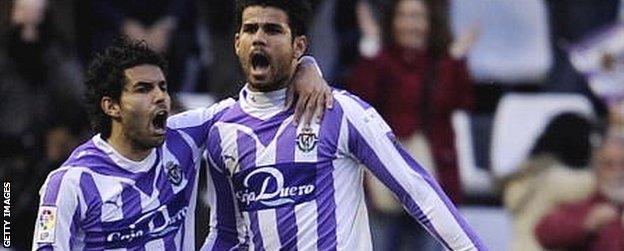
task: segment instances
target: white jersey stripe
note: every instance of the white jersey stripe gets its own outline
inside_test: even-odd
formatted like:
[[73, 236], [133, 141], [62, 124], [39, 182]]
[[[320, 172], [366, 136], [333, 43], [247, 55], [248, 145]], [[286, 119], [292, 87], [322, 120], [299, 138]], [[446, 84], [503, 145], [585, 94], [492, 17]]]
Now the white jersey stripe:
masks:
[[310, 251], [317, 250], [317, 244], [318, 238], [316, 230], [317, 222], [317, 208], [316, 201], [310, 201], [295, 206], [296, 222], [298, 229], [309, 229], [312, 231], [298, 231], [297, 240], [297, 250], [302, 251]]
[[276, 218], [276, 214], [274, 209], [270, 209], [266, 210], [262, 210], [257, 212], [258, 218], [258, 224], [261, 234], [263, 240], [264, 248], [266, 251], [273, 250], [278, 250], [281, 246], [277, 225]]

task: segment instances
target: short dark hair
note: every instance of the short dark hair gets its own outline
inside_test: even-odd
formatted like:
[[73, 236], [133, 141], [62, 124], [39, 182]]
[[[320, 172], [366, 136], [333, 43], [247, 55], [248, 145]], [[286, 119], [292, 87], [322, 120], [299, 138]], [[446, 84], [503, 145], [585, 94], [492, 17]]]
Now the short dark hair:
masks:
[[236, 29], [237, 33], [241, 29], [242, 23], [242, 16], [245, 9], [251, 6], [274, 7], [283, 10], [287, 15], [290, 28], [294, 37], [304, 35], [307, 33], [308, 26], [311, 16], [312, 11], [308, 0], [237, 0], [236, 5]]
[[590, 139], [593, 132], [595, 132], [593, 122], [581, 114], [569, 112], [564, 112], [557, 115], [551, 119], [546, 127], [535, 143], [530, 153], [531, 157], [541, 154], [551, 154], [567, 166], [572, 168], [587, 167], [591, 158], [591, 144]]
[[112, 119], [101, 109], [100, 102], [103, 97], [109, 97], [118, 102], [126, 81], [124, 70], [140, 65], [145, 64], [158, 66], [166, 76], [167, 63], [162, 56], [148, 48], [147, 43], [143, 40], [131, 40], [126, 38], [122, 38], [115, 41], [113, 45], [100, 54], [95, 55], [87, 70], [85, 83], [86, 87], [86, 99], [87, 109], [93, 130], [97, 133], [101, 133], [103, 138], [108, 138], [111, 133]]

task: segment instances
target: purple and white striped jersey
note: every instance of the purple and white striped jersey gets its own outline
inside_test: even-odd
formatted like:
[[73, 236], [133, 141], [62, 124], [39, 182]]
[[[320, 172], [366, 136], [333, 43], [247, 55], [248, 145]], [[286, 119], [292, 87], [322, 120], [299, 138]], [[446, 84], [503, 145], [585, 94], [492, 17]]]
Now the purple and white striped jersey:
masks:
[[60, 168], [50, 173], [40, 192], [41, 198], [32, 250], [195, 250], [195, 233], [194, 219], [200, 159], [205, 148], [208, 132], [213, 123], [234, 101], [230, 99], [221, 102], [208, 108], [193, 110], [173, 116], [167, 120], [166, 142], [160, 147], [154, 148], [147, 158], [139, 162], [129, 160], [122, 156], [98, 135], [76, 149]]
[[223, 241], [237, 238], [252, 250], [371, 250], [371, 240], [363, 187], [363, 165], [367, 168], [396, 194], [410, 214], [422, 224], [449, 250], [486, 250], [484, 246], [431, 176], [403, 150], [396, 140], [387, 124], [373, 108], [358, 98], [344, 91], [334, 91], [334, 109], [326, 111], [321, 123], [306, 128], [302, 125], [295, 127], [292, 123], [292, 111], [282, 111], [282, 105], [285, 99], [285, 89], [267, 93], [254, 93], [245, 88], [240, 92], [240, 100], [223, 114], [215, 123], [208, 136], [208, 156], [210, 161], [208, 190], [212, 192], [209, 200], [212, 205], [211, 233], [203, 247], [207, 249], [228, 249], [232, 243]]

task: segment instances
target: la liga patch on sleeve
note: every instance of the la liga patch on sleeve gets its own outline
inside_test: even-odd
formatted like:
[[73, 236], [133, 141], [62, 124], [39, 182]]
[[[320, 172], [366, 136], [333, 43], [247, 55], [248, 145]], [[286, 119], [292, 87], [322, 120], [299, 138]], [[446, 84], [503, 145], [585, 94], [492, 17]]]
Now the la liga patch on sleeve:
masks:
[[34, 241], [37, 243], [54, 243], [55, 237], [55, 231], [57, 216], [57, 208], [54, 206], [40, 206], [36, 222], [36, 228]]

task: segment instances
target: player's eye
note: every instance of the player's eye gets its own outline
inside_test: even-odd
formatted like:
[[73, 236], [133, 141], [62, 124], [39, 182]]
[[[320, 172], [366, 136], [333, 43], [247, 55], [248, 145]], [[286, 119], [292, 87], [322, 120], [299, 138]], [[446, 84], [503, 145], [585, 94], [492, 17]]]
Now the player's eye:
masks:
[[152, 87], [150, 84], [146, 83], [138, 83], [135, 88], [135, 92], [142, 93], [149, 93], [147, 92], [151, 91]]
[[244, 33], [251, 33], [251, 34], [255, 33], [258, 29], [258, 25], [254, 24], [244, 24], [242, 29]]
[[273, 24], [269, 24], [265, 26], [264, 29], [267, 34], [281, 34], [283, 30], [281, 26]]

